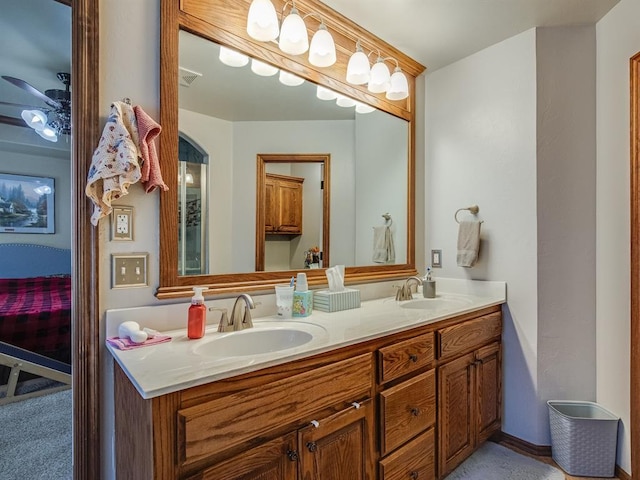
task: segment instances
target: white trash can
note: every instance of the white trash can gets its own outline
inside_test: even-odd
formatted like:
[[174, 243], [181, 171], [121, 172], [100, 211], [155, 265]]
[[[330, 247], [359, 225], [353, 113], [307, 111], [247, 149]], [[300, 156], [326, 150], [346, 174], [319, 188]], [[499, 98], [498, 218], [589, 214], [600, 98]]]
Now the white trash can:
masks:
[[559, 466], [569, 474], [574, 476], [597, 477], [613, 477], [615, 473], [615, 466], [617, 442], [617, 435], [619, 418], [595, 403], [591, 402], [559, 400], [548, 400], [548, 404], [553, 459]]

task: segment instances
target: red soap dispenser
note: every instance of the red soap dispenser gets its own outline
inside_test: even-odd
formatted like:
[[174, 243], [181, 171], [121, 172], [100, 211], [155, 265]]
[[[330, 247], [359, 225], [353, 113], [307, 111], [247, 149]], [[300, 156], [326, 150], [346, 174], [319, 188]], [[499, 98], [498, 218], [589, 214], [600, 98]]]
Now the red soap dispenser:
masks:
[[194, 294], [191, 300], [191, 304], [188, 310], [188, 339], [199, 339], [204, 336], [206, 324], [206, 307], [204, 304], [204, 298], [202, 294], [204, 287], [193, 287]]

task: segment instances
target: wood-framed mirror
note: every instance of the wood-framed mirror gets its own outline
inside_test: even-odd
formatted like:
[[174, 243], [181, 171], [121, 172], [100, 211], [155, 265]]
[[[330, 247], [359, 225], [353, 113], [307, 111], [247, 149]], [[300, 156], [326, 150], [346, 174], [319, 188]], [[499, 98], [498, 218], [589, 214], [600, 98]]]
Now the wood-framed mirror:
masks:
[[[398, 147], [392, 141], [375, 167], [355, 164], [347, 171], [352, 179], [367, 178], [358, 185], [354, 183], [345, 190], [363, 192], [364, 185], [371, 184], [365, 197], [340, 198], [331, 192], [331, 201], [350, 210], [352, 228], [359, 230], [352, 234], [364, 248], [355, 243], [348, 248], [353, 252], [363, 252], [359, 259], [355, 254], [341, 261], [328, 238], [321, 250], [331, 251], [330, 263], [346, 264], [346, 282], [351, 283], [398, 278], [415, 274], [414, 140], [415, 80], [424, 67], [317, 0], [296, 0], [296, 6], [302, 15], [314, 12], [305, 21], [311, 33], [319, 27], [319, 15], [336, 41], [337, 61], [332, 67], [320, 68], [312, 66], [304, 56], [291, 56], [280, 51], [275, 43], [262, 43], [251, 39], [246, 32], [246, 17], [251, 0], [162, 0], [161, 23], [161, 119], [160, 160], [166, 184], [178, 185], [179, 133], [198, 140], [197, 128], [203, 129], [197, 147], [201, 147], [222, 131], [216, 127], [221, 119], [228, 123], [234, 121], [197, 112], [198, 104], [204, 105], [211, 99], [203, 95], [188, 105], [185, 101], [189, 74], [201, 83], [208, 77], [191, 70], [182, 46], [194, 39], [235, 50], [284, 71], [292, 72], [314, 88], [320, 86], [374, 108], [378, 115], [395, 127], [361, 133], [359, 125], [367, 123], [349, 118], [354, 134], [363, 144], [378, 138], [378, 144], [351, 155], [365, 159], [378, 149], [390, 132], [402, 139]], [[263, 132], [276, 123], [269, 119], [259, 128], [250, 129], [256, 121], [241, 119], [229, 128], [236, 136], [216, 142], [214, 149], [207, 150], [210, 175], [207, 181], [214, 193], [227, 194], [216, 201], [210, 195], [207, 223], [206, 248], [198, 256], [205, 266], [199, 275], [180, 275], [178, 269], [179, 223], [185, 207], [179, 203], [175, 188], [160, 197], [160, 285], [157, 293], [158, 299], [190, 296], [192, 285], [206, 285], [208, 295], [267, 289], [288, 280], [299, 268], [270, 271], [261, 264], [257, 229], [252, 233], [259, 209], [256, 173], [246, 169], [247, 162], [255, 162], [256, 153], [274, 152], [285, 153], [326, 152], [332, 156], [332, 189], [337, 188], [336, 178], [343, 179], [346, 171], [334, 153], [334, 145], [313, 145], [309, 140], [303, 147], [284, 144], [284, 139], [300, 137], [295, 128], [308, 119], [279, 119], [293, 130], [270, 135]], [[407, 77], [410, 97], [397, 101], [387, 100], [384, 94], [371, 94], [365, 86], [350, 85], [345, 79], [346, 66], [357, 41], [368, 51], [397, 63]], [[373, 263], [367, 250], [373, 242], [371, 228], [381, 221], [380, 215], [391, 210], [398, 248], [395, 264]], [[367, 205], [385, 196], [398, 202], [393, 208], [386, 203], [369, 207], [376, 215], [358, 210], [358, 205]], [[326, 282], [323, 268], [308, 270], [309, 284], [318, 285]], [[246, 145], [261, 135], [272, 142], [250, 150]], [[237, 262], [218, 265], [214, 257], [220, 252]], [[285, 2], [274, 0], [276, 10], [281, 11]], [[244, 111], [238, 104], [229, 109], [236, 113]], [[379, 170], [382, 166], [395, 169], [392, 174]], [[335, 135], [316, 134], [315, 138], [331, 138]], [[343, 230], [327, 224], [333, 234]], [[220, 105], [229, 99], [224, 97], [213, 102]], [[305, 110], [317, 112], [325, 107], [313, 107]], [[276, 97], [270, 93], [262, 93], [262, 97]], [[248, 97], [256, 88], [244, 91]], [[395, 185], [388, 191], [391, 177]], [[289, 107], [281, 107], [278, 111], [287, 112]]]
[[330, 235], [330, 154], [261, 154], [257, 156], [256, 235], [256, 271], [283, 271], [321, 268], [331, 262], [329, 241]]

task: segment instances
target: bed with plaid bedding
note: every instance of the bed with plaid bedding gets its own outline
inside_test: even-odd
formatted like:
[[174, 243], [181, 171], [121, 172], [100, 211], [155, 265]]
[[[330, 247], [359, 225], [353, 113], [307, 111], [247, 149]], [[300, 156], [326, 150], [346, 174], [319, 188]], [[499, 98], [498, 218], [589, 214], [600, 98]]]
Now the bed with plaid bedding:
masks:
[[71, 275], [53, 275], [39, 277], [0, 279], [0, 341], [67, 363], [71, 362]]

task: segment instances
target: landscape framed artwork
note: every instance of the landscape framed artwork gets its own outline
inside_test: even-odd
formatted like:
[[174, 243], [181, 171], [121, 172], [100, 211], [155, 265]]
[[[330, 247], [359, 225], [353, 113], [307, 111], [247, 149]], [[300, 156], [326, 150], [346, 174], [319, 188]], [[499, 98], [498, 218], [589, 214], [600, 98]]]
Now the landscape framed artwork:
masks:
[[54, 202], [54, 179], [51, 178], [0, 173], [0, 233], [25, 233], [48, 234], [55, 233], [54, 214], [55, 207]]

